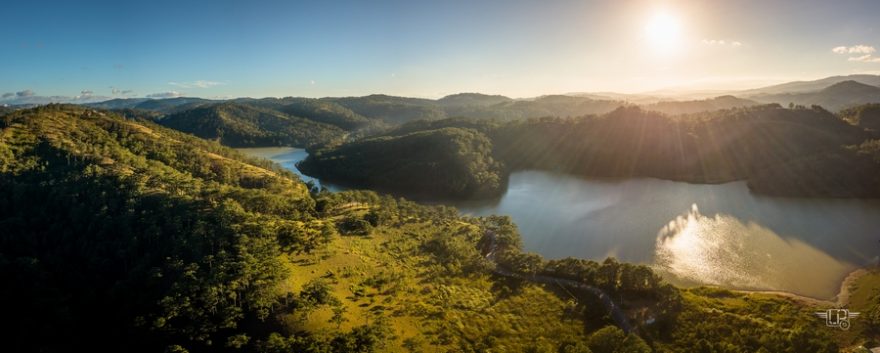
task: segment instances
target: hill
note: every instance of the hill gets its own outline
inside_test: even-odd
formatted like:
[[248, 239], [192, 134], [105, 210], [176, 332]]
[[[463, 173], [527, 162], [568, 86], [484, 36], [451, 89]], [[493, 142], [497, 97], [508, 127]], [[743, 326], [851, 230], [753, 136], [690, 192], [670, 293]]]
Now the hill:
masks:
[[204, 106], [169, 115], [157, 121], [162, 125], [207, 139], [216, 140], [228, 146], [239, 147], [282, 146], [295, 146], [304, 147], [318, 144], [329, 143], [340, 140], [346, 135], [339, 127], [289, 115], [273, 110], [235, 103], [227, 102]]
[[[142, 120], [133, 121], [114, 114], [75, 106], [50, 105], [0, 116], [0, 277], [7, 289], [0, 293], [6, 348], [18, 352], [157, 352], [294, 352], [315, 353], [509, 350], [514, 351], [617, 352], [688, 351], [700, 345], [776, 351], [834, 352], [837, 348], [828, 330], [814, 330], [813, 308], [788, 299], [705, 288], [680, 290], [663, 282], [646, 266], [619, 263], [612, 258], [599, 262], [578, 259], [544, 260], [540, 256], [522, 252], [516, 227], [507, 217], [462, 217], [448, 207], [429, 207], [367, 191], [310, 193], [294, 175], [267, 161], [247, 158], [234, 150]], [[424, 134], [485, 147], [473, 131], [449, 128]], [[618, 313], [635, 326], [631, 334], [615, 326], [596, 291], [622, 305]], [[553, 286], [536, 283], [534, 277], [555, 281]], [[646, 314], [657, 320], [652, 324], [642, 322]], [[558, 283], [578, 284], [565, 290]]]
[[263, 98], [259, 99], [247, 98], [240, 98], [229, 101], [233, 103], [274, 110], [293, 116], [302, 118], [325, 124], [333, 125], [347, 131], [351, 131], [366, 128], [375, 125], [376, 121], [363, 116], [352, 111], [351, 110], [331, 101], [311, 98], [291, 97], [285, 97], [283, 98]]
[[[275, 302], [273, 290], [286, 271], [278, 261], [279, 252], [274, 236], [268, 237], [257, 228], [275, 229], [307, 211], [313, 203], [304, 185], [291, 174], [264, 161], [252, 160], [221, 146], [148, 123], [129, 122], [111, 114], [73, 106], [45, 106], [0, 117], [0, 276], [9, 289], [0, 294], [6, 314], [17, 322], [7, 327], [9, 349], [20, 351], [75, 351], [79, 349], [157, 351], [172, 343], [202, 345], [222, 329], [233, 334], [246, 317], [264, 317]], [[291, 238], [291, 244], [302, 244], [303, 238]]]
[[[880, 183], [872, 176], [878, 165], [846, 146], [860, 145], [871, 135], [820, 108], [785, 109], [778, 105], [766, 105], [693, 114], [683, 117], [672, 117], [634, 107], [623, 107], [605, 115], [574, 118], [546, 118], [521, 120], [501, 123], [464, 119], [412, 122], [389, 132], [384, 137], [371, 139], [368, 145], [352, 143], [318, 153], [305, 164], [306, 172], [322, 177], [332, 176], [334, 181], [377, 186], [366, 179], [376, 178], [382, 180], [382, 188], [403, 193], [403, 185], [418, 177], [420, 187], [430, 190], [444, 190], [441, 179], [423, 177], [437, 172], [432, 168], [438, 163], [456, 158], [456, 149], [435, 150], [430, 153], [406, 155], [405, 162], [390, 162], [410, 149], [398, 146], [396, 140], [404, 136], [414, 136], [438, 129], [467, 129], [488, 137], [492, 149], [491, 158], [506, 165], [499, 179], [505, 180], [509, 171], [530, 169], [553, 170], [577, 175], [599, 177], [651, 177], [698, 183], [716, 183], [748, 179], [753, 191], [770, 194], [798, 196], [873, 197], [880, 195]], [[402, 164], [410, 168], [407, 173], [396, 173]], [[361, 153], [366, 148], [376, 153]], [[325, 175], [325, 168], [335, 172]]]
[[595, 100], [590, 98], [559, 95], [550, 95], [528, 100], [511, 100], [491, 105], [475, 106], [451, 106], [446, 108], [447, 115], [451, 116], [481, 119], [493, 119], [506, 121], [544, 117], [571, 117], [606, 113], [624, 104], [622, 102], [607, 100]]
[[118, 98], [105, 101], [85, 104], [85, 105], [93, 108], [113, 110], [116, 109], [131, 109], [135, 108], [139, 104], [150, 100], [152, 99], [146, 98]]
[[94, 103], [84, 104], [90, 107], [102, 109], [133, 109], [150, 111], [164, 114], [168, 114], [216, 102], [208, 99], [189, 97], [179, 97], [175, 98], [156, 99], [146, 98], [139, 98], [117, 99]]
[[298, 166], [305, 173], [331, 181], [339, 181], [353, 186], [383, 190], [392, 190], [414, 197], [464, 198], [494, 196], [501, 192], [506, 180], [501, 177], [501, 165], [491, 158], [491, 144], [485, 136], [473, 130], [454, 128], [444, 128], [401, 135], [373, 138], [346, 144], [336, 149], [315, 152]]
[[832, 76], [820, 79], [808, 81], [795, 81], [764, 87], [736, 92], [735, 95], [743, 97], [747, 97], [758, 95], [769, 95], [784, 94], [807, 93], [819, 91], [835, 84], [847, 81], [854, 81], [872, 86], [880, 86], [880, 75], [854, 74], [855, 75], [837, 76]]
[[644, 109], [663, 113], [671, 115], [690, 114], [725, 109], [746, 107], [751, 106], [758, 105], [759, 103], [751, 100], [739, 98], [733, 96], [728, 95], [702, 100], [680, 101], [664, 101], [642, 106]]
[[880, 104], [868, 104], [842, 110], [839, 114], [841, 118], [857, 126], [875, 131], [880, 131]]
[[369, 118], [382, 120], [387, 123], [396, 124], [404, 123], [408, 121], [441, 119], [446, 117], [445, 113], [435, 101], [426, 99], [399, 97], [384, 95], [371, 95], [362, 97], [322, 98], [324, 100], [337, 103], [359, 114]]
[[437, 100], [437, 103], [445, 107], [481, 106], [488, 106], [512, 101], [512, 99], [501, 95], [489, 95], [477, 93], [460, 93], [446, 96]]
[[873, 86], [851, 80], [836, 83], [816, 92], [802, 93], [792, 93], [769, 95], [758, 95], [751, 98], [763, 102], [773, 102], [781, 104], [787, 104], [791, 103], [808, 106], [811, 105], [819, 105], [828, 109], [834, 110], [838, 110], [863, 104], [880, 102], [880, 87]]

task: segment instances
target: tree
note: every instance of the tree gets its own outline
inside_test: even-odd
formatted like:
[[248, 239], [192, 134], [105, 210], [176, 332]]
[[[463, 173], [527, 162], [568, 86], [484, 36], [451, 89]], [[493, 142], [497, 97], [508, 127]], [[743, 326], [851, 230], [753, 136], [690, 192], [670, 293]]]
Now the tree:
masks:
[[588, 346], [582, 342], [576, 342], [574, 343], [565, 343], [561, 345], [558, 350], [558, 353], [593, 353]]
[[632, 333], [627, 335], [616, 351], [618, 353], [651, 353], [652, 351], [650, 347], [638, 336]]
[[317, 278], [310, 281], [304, 285], [300, 295], [302, 299], [314, 305], [334, 304], [338, 303], [338, 299], [332, 295], [332, 289], [325, 279]]
[[607, 326], [598, 330], [591, 335], [588, 342], [588, 346], [593, 353], [616, 353], [618, 349], [626, 338], [626, 336], [620, 328], [613, 326]]
[[335, 323], [338, 330], [340, 328], [342, 323], [349, 320], [345, 317], [346, 309], [343, 305], [336, 305], [332, 307], [333, 314], [330, 319], [330, 323]]

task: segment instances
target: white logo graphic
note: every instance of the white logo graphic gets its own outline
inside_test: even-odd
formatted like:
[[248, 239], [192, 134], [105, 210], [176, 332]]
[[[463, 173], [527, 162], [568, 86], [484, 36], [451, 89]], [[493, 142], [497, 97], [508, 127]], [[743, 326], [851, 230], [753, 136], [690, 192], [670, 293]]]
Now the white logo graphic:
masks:
[[842, 330], [848, 330], [850, 327], [850, 320], [859, 316], [860, 312], [851, 312], [847, 309], [829, 309], [823, 312], [815, 312], [815, 315], [826, 320], [826, 326], [831, 327], [836, 327]]

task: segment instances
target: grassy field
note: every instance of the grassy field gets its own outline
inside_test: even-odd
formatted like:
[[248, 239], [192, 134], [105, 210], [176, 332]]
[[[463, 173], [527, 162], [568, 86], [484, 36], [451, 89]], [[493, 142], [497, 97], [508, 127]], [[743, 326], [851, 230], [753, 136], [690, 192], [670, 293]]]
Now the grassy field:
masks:
[[[584, 322], [572, 311], [573, 303], [538, 285], [522, 284], [514, 289], [504, 288], [486, 274], [451, 275], [419, 248], [438, 230], [432, 223], [405, 224], [398, 228], [379, 227], [368, 236], [337, 236], [326, 248], [309, 255], [294, 256], [291, 263], [293, 273], [285, 288], [297, 293], [304, 284], [317, 278], [323, 278], [331, 285], [333, 294], [344, 309], [344, 321], [337, 323], [331, 321], [335, 311], [329, 306], [320, 307], [307, 315], [289, 314], [283, 318], [291, 331], [304, 330], [321, 335], [330, 335], [338, 329], [349, 330], [355, 326], [383, 321], [389, 327], [392, 339], [384, 350], [390, 352], [432, 352], [453, 349], [476, 349], [493, 348], [503, 351], [523, 351], [530, 348], [555, 349], [561, 341], [582, 341], [585, 336]], [[462, 223], [448, 227], [451, 232], [479, 232], [473, 225]]]

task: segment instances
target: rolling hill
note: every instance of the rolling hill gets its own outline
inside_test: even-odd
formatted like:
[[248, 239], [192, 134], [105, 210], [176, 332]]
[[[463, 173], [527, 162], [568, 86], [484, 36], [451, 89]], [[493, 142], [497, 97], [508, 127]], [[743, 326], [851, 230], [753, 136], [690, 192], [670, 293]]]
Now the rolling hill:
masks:
[[880, 102], [880, 87], [874, 86], [851, 80], [848, 80], [835, 83], [818, 91], [801, 93], [790, 93], [758, 95], [749, 98], [763, 102], [768, 102], [777, 103], [785, 105], [791, 103], [807, 106], [814, 105], [819, 105], [830, 110], [839, 110], [863, 104]]
[[489, 95], [478, 93], [460, 93], [458, 94], [448, 95], [437, 100], [437, 103], [445, 107], [485, 106], [489, 106], [512, 101], [514, 99], [499, 95]]
[[84, 104], [93, 108], [117, 110], [128, 109], [145, 110], [164, 114], [168, 114], [194, 108], [200, 106], [216, 102], [216, 101], [201, 98], [189, 97], [179, 97], [175, 98], [156, 99], [148, 98], [136, 98], [114, 99], [101, 102]]
[[[718, 183], [747, 179], [753, 191], [768, 194], [794, 196], [873, 197], [880, 195], [880, 182], [874, 177], [880, 170], [867, 154], [854, 147], [867, 141], [872, 135], [821, 108], [803, 108], [785, 109], [777, 104], [699, 113], [683, 117], [673, 117], [635, 107], [622, 107], [604, 115], [575, 118], [549, 118], [494, 122], [466, 119], [412, 122], [379, 137], [360, 143], [349, 143], [316, 153], [303, 163], [306, 172], [337, 181], [407, 193], [407, 186], [417, 180], [420, 189], [446, 191], [446, 179], [428, 177], [439, 172], [433, 168], [464, 155], [453, 148], [428, 149], [424, 146], [401, 144], [402, 138], [428, 137], [429, 132], [450, 129], [471, 131], [487, 136], [492, 155], [478, 158], [505, 163], [499, 179], [504, 181], [511, 170], [550, 170], [591, 177], [650, 177], [697, 183]], [[477, 176], [469, 177], [455, 176], [454, 180], [483, 180]], [[469, 170], [478, 174], [482, 170]]]
[[746, 107], [761, 104], [756, 101], [734, 97], [734, 96], [727, 95], [703, 100], [679, 101], [664, 101], [642, 106], [646, 110], [656, 111], [671, 115], [688, 114], [725, 109]]
[[236, 103], [226, 102], [208, 105], [165, 116], [158, 121], [161, 125], [185, 132], [207, 139], [216, 140], [227, 146], [240, 147], [285, 146], [305, 147], [320, 144], [331, 143], [342, 140], [346, 133], [339, 127], [285, 114], [279, 111]]
[[436, 101], [427, 99], [400, 97], [377, 94], [361, 97], [323, 98], [321, 99], [336, 103], [368, 118], [381, 120], [387, 123], [394, 124], [404, 123], [409, 121], [427, 119], [425, 120], [441, 119], [446, 117], [445, 113]]
[[496, 196], [502, 191], [506, 179], [502, 177], [501, 165], [491, 157], [492, 143], [482, 134], [473, 130], [457, 128], [442, 128], [395, 136], [386, 136], [349, 143], [332, 150], [318, 151], [312, 154], [298, 166], [303, 172], [330, 181], [339, 181], [356, 187], [395, 191], [411, 197], [456, 198], [478, 198]]
[[880, 75], [856, 74], [855, 75], [837, 76], [832, 76], [820, 79], [808, 81], [795, 81], [764, 87], [740, 91], [733, 93], [735, 95], [747, 98], [751, 96], [764, 95], [806, 93], [819, 91], [835, 84], [847, 81], [854, 81], [873, 86], [880, 86]]

